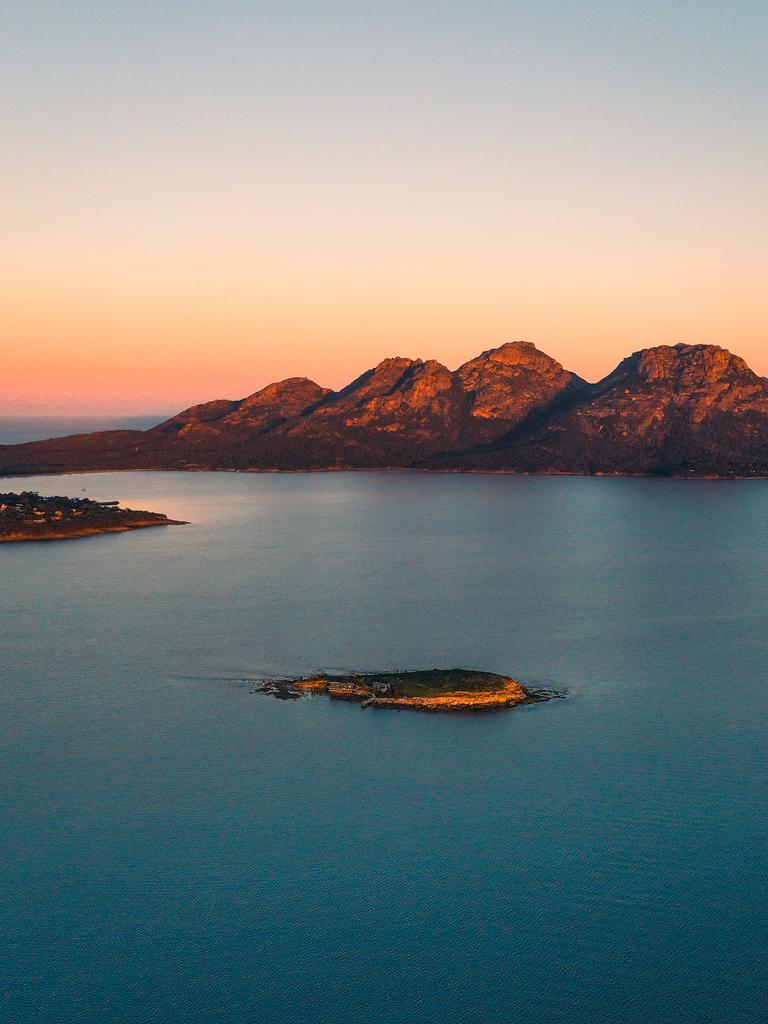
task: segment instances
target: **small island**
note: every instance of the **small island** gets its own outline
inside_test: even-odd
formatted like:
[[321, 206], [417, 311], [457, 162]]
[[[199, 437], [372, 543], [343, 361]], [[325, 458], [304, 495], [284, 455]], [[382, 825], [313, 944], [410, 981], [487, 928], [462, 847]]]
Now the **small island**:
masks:
[[103, 533], [121, 532], [155, 526], [187, 525], [181, 521], [169, 519], [165, 514], [119, 507], [119, 501], [102, 502], [89, 499], [59, 496], [43, 497], [33, 491], [19, 492], [0, 493], [0, 543], [78, 538]]
[[300, 699], [309, 694], [326, 694], [329, 698], [357, 702], [362, 707], [405, 709], [424, 711], [471, 711], [509, 708], [521, 704], [536, 703], [564, 695], [557, 692], [530, 689], [511, 677], [487, 672], [462, 669], [429, 669], [431, 670], [338, 675], [322, 674], [299, 678], [262, 680], [255, 684], [255, 692], [268, 694], [283, 700]]

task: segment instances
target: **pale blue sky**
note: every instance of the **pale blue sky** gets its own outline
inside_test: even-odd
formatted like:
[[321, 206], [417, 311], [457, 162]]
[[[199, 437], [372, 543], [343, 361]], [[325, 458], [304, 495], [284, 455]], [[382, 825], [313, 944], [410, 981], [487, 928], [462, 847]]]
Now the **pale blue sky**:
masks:
[[[4, 237], [0, 265], [8, 286], [1, 327], [17, 350], [6, 400], [32, 405], [57, 382], [84, 405], [97, 380], [119, 373], [136, 407], [157, 397], [128, 373], [126, 348], [164, 379], [169, 398], [211, 397], [201, 392], [303, 372], [334, 385], [391, 352], [437, 357], [451, 364], [511, 337], [527, 337], [587, 377], [601, 374], [633, 347], [676, 340], [718, 342], [738, 350], [766, 373], [764, 275], [768, 221], [768, 4], [753, 2], [394, 3], [78, 2], [5, 1], [0, 12], [0, 75]], [[62, 345], [69, 347], [69, 362], [57, 361]], [[43, 363], [53, 378], [40, 384]]]

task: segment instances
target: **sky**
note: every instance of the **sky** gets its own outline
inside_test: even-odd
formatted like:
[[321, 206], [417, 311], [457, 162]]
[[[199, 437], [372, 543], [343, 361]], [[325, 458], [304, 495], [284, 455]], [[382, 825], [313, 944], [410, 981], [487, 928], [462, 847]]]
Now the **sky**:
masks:
[[303, 375], [336, 388], [391, 354], [438, 359], [452, 368], [488, 348], [516, 339], [529, 340], [587, 379], [597, 380], [630, 352], [649, 345], [681, 342], [723, 344], [768, 376], [768, 7], [763, 0], [626, 0], [267, 2], [255, 0], [4, 1], [0, 8], [0, 415], [169, 412], [214, 397], [238, 398], [278, 379]]

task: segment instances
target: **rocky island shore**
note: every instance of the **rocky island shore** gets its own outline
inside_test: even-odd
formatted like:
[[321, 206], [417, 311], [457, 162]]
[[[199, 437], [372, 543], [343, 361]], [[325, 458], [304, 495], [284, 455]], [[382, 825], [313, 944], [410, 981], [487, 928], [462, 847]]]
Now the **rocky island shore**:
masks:
[[85, 498], [74, 498], [61, 496], [41, 497], [36, 491], [0, 493], [0, 543], [78, 538], [103, 533], [122, 532], [156, 526], [187, 525], [181, 521], [169, 519], [165, 514], [119, 507], [118, 501], [100, 502]]
[[487, 672], [462, 669], [433, 669], [421, 671], [408, 671], [392, 673], [367, 673], [340, 675], [321, 674], [300, 678], [262, 680], [255, 685], [255, 692], [271, 695], [279, 699], [300, 699], [309, 694], [326, 694], [329, 698], [357, 702], [363, 707], [406, 709], [424, 711], [465, 711], [509, 708], [520, 704], [535, 703], [563, 696], [562, 693], [530, 689], [511, 677]]

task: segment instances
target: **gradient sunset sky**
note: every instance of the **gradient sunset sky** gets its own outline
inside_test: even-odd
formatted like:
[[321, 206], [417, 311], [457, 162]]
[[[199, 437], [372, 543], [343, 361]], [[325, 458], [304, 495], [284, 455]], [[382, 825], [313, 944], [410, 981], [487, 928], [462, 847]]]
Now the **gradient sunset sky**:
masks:
[[768, 375], [768, 4], [760, 2], [596, 2], [337, 2], [4, 0], [0, 14], [2, 192], [0, 413], [165, 412], [214, 397], [241, 397], [276, 379], [301, 375], [336, 388], [388, 355], [436, 358], [453, 368], [482, 350], [516, 338], [532, 341], [579, 374], [595, 380], [637, 347], [678, 341], [723, 344]]

